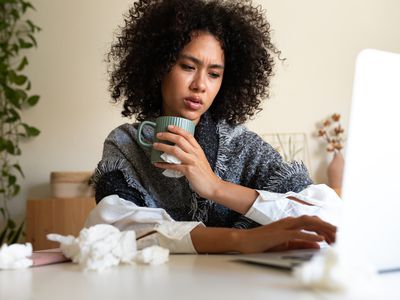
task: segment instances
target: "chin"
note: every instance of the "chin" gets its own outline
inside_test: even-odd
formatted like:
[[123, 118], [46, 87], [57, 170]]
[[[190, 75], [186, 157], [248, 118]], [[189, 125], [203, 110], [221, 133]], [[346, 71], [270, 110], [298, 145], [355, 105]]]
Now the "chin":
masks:
[[193, 122], [197, 123], [200, 119], [203, 113], [198, 112], [194, 112], [190, 111], [191, 112], [184, 112], [179, 115], [180, 117], [185, 118], [192, 121]]

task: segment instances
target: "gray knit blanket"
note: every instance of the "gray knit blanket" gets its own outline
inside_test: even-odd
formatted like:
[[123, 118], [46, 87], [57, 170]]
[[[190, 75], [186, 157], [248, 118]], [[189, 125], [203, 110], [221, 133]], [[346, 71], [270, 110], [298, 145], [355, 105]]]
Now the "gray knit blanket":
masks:
[[[125, 199], [151, 207], [163, 208], [177, 221], [200, 221], [209, 226], [247, 228], [257, 226], [258, 224], [235, 212], [211, 200], [199, 197], [193, 190], [185, 177], [177, 178], [166, 177], [162, 174], [163, 170], [155, 167], [150, 163], [150, 149], [141, 147], [136, 141], [138, 123], [122, 125], [112, 131], [104, 142], [103, 156], [97, 167], [93, 180], [96, 190], [104, 187], [95, 186], [109, 174], [118, 170], [122, 172], [126, 187], [135, 191], [135, 199]], [[223, 180], [255, 189], [281, 193], [290, 191], [299, 192], [312, 183], [306, 168], [302, 162], [285, 162], [277, 151], [256, 134], [250, 131], [244, 125], [231, 126], [224, 122], [215, 122], [206, 112], [196, 127], [195, 137], [202, 148], [215, 174]], [[151, 142], [153, 135], [153, 127], [144, 127], [143, 134], [144, 139]], [[108, 192], [118, 194], [118, 190]]]

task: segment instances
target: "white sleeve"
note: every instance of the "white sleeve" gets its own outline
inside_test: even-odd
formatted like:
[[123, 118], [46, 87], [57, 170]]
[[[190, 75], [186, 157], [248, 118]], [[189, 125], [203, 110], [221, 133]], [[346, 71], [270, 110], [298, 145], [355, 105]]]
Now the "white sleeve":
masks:
[[115, 226], [121, 231], [134, 230], [137, 237], [137, 245], [139, 250], [153, 245], [157, 245], [169, 249], [171, 253], [197, 253], [192, 243], [190, 233], [193, 229], [199, 225], [204, 225], [200, 222], [175, 222], [164, 209], [158, 208], [153, 208], [141, 207], [129, 201], [123, 199], [116, 195], [105, 196], [90, 213], [85, 224], [85, 228], [99, 224], [109, 224]]
[[[316, 185], [311, 185], [299, 193], [289, 192], [284, 194], [258, 190], [259, 195], [245, 216], [263, 225], [271, 223], [286, 217], [297, 217], [303, 215], [308, 215], [317, 216], [326, 221], [335, 225], [339, 223], [342, 211], [343, 202], [333, 189], [324, 184], [320, 184]], [[294, 197], [309, 204], [309, 206], [287, 198], [289, 197]]]

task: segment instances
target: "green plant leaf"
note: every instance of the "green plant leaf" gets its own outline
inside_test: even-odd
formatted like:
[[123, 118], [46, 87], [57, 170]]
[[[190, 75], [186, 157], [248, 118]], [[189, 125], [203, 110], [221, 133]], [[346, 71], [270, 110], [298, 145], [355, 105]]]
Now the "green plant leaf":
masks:
[[24, 84], [27, 80], [27, 77], [24, 75], [18, 75], [15, 71], [11, 70], [8, 73], [8, 79], [10, 82], [20, 86]]
[[6, 142], [1, 136], [0, 138], [0, 152], [1, 152], [6, 149]]
[[20, 115], [19, 114], [15, 109], [11, 108], [9, 110], [8, 108], [8, 113], [17, 118], [18, 119], [20, 119]]
[[14, 20], [18, 20], [20, 18], [20, 14], [19, 13], [16, 9], [12, 9], [11, 14], [14, 18]]
[[29, 97], [27, 101], [30, 106], [35, 106], [38, 102], [40, 98], [40, 96], [36, 95], [32, 95], [34, 96]]
[[14, 144], [11, 141], [7, 140], [4, 142], [6, 142], [5, 147], [6, 151], [10, 154], [13, 154], [14, 156], [15, 150]]
[[15, 185], [15, 184], [17, 181], [17, 180], [16, 176], [12, 175], [9, 175], [8, 178], [8, 185], [9, 187]]
[[19, 38], [18, 40], [20, 48], [26, 49], [34, 47], [33, 46], [33, 44], [25, 41], [24, 39]]
[[7, 74], [9, 76], [7, 76], [9, 81], [12, 83], [14, 83], [15, 79], [17, 76], [16, 72], [13, 70], [9, 70]]
[[25, 130], [28, 137], [32, 137], [37, 136], [40, 134], [40, 130], [32, 126], [30, 126], [24, 123], [20, 124], [23, 126]]
[[34, 6], [30, 3], [25, 1], [21, 1], [22, 5], [22, 9], [24, 14], [28, 8], [30, 8], [34, 10], [35, 10]]
[[7, 23], [3, 21], [0, 21], [0, 30], [2, 30], [6, 28], [7, 28]]
[[6, 225], [5, 225], [0, 235], [0, 245], [1, 245], [5, 242], [5, 238], [7, 234], [8, 230], [8, 226]]
[[13, 186], [13, 190], [12, 195], [14, 198], [19, 193], [21, 188], [20, 185], [16, 184]]
[[15, 78], [15, 79], [14, 83], [19, 86], [23, 85], [27, 81], [27, 77], [24, 75], [17, 75]]
[[30, 30], [33, 34], [35, 31], [36, 27], [32, 21], [31, 20], [27, 20], [26, 22], [30, 28]]
[[17, 89], [15, 90], [20, 100], [24, 101], [26, 100], [28, 96], [26, 92], [22, 89]]
[[16, 169], [16, 171], [17, 169], [19, 173], [22, 177], [26, 177], [25, 176], [23, 172], [22, 169], [19, 164], [15, 163], [17, 164], [13, 164], [12, 167]]
[[7, 118], [3, 121], [6, 123], [15, 123], [18, 119], [17, 117], [13, 116]]
[[9, 243], [9, 242], [12, 238], [14, 234], [15, 230], [14, 232], [14, 229], [9, 230], [9, 234], [8, 232], [6, 239], [6, 242]]
[[20, 225], [18, 227], [14, 234], [14, 235], [10, 240], [9, 238], [9, 243], [12, 244], [17, 243], [21, 235], [24, 224], [24, 221], [22, 221]]
[[18, 44], [14, 43], [13, 45], [12, 43], [11, 50], [11, 51], [15, 53], [17, 56], [19, 52], [19, 50], [20, 48]]
[[34, 46], [37, 47], [37, 42], [35, 38], [32, 34], [28, 34], [28, 36]]
[[10, 97], [9, 100], [11, 104], [15, 107], [19, 109], [21, 109], [20, 103], [19, 102], [19, 98], [17, 97]]
[[19, 109], [21, 109], [20, 102], [19, 103], [20, 98], [19, 98], [20, 96], [15, 90], [7, 86], [5, 86], [4, 89], [5, 95], [9, 102], [10, 103], [15, 107]]
[[19, 65], [17, 68], [18, 71], [20, 71], [24, 69], [27, 64], [28, 66], [28, 61], [26, 57], [27, 56], [24, 56]]
[[[5, 61], [0, 60], [0, 73], [5, 73], [6, 73], [8, 69], [8, 65], [5, 63], [3, 62]], [[4, 76], [3, 74], [1, 75]]]
[[13, 229], [17, 226], [16, 225], [15, 223], [12, 219], [8, 219], [7, 226], [8, 228], [12, 230]]

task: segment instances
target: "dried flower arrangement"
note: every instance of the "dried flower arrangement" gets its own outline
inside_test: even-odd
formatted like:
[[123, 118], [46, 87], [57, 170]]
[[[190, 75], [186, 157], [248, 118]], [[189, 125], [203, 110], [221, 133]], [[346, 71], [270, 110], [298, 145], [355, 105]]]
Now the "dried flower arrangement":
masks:
[[327, 144], [326, 150], [329, 152], [339, 151], [339, 152], [343, 149], [344, 137], [344, 130], [340, 123], [341, 114], [334, 113], [327, 119], [322, 122], [322, 126], [318, 130], [317, 136], [325, 140]]

